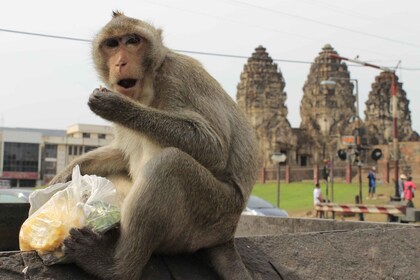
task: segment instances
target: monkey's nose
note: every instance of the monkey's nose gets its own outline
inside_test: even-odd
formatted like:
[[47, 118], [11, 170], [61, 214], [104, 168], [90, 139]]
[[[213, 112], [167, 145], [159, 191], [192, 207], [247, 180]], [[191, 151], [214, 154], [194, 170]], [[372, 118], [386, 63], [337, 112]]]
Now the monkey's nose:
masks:
[[128, 63], [124, 61], [120, 61], [115, 65], [118, 67], [122, 67], [126, 65]]

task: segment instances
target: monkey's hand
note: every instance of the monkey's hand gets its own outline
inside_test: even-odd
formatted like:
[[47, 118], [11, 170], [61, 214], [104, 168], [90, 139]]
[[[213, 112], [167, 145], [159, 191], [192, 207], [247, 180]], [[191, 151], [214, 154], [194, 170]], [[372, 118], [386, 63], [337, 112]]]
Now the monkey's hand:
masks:
[[98, 88], [100, 89], [95, 89], [89, 98], [88, 104], [91, 110], [96, 114], [107, 120], [114, 122], [125, 119], [130, 108], [132, 108], [132, 101], [128, 98], [120, 94], [112, 92], [104, 88]]

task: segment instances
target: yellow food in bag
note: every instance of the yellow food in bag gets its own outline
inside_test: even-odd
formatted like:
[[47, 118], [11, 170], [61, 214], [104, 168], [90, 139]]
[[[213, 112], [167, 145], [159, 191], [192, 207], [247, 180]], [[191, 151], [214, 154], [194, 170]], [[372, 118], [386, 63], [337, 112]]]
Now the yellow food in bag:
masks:
[[86, 226], [98, 233], [102, 233], [118, 225], [120, 218], [120, 211], [118, 206], [118, 199], [115, 188], [111, 181], [105, 178], [94, 175], [81, 175], [79, 166], [75, 166], [73, 170], [71, 181], [63, 185], [57, 184], [49, 187], [43, 190], [38, 190], [32, 193], [29, 199], [31, 204], [31, 208], [30, 215], [21, 227], [19, 237], [20, 249], [23, 251], [36, 250], [43, 261], [44, 264], [51, 265], [56, 263], [69, 261], [64, 254], [63, 249], [63, 241], [69, 234], [70, 228], [82, 228]]
[[26, 220], [22, 225], [19, 236], [20, 249], [23, 251], [31, 250], [35, 250], [42, 254], [43, 253], [52, 252], [60, 248], [64, 239], [69, 235], [69, 230], [74, 227], [79, 229], [84, 223], [85, 217], [82, 208], [64, 191], [61, 196], [53, 196], [45, 205]]

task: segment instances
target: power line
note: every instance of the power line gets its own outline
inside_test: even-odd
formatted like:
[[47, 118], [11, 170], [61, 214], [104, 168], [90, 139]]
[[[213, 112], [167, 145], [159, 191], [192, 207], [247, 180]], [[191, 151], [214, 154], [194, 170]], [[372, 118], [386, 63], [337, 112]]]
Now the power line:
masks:
[[254, 24], [250, 24], [249, 20], [248, 22], [239, 21], [232, 18], [229, 18], [216, 15], [209, 14], [202, 11], [194, 11], [192, 10], [179, 7], [179, 5], [171, 5], [155, 2], [157, 1], [149, 1], [145, 0], [145, 2], [154, 5], [164, 7], [171, 9], [175, 9], [184, 12], [189, 13], [195, 15], [203, 15], [207, 17], [213, 18], [220, 19], [224, 21], [236, 24], [242, 26], [247, 25], [247, 26], [265, 30], [265, 31], [269, 31], [279, 33], [286, 34], [308, 40], [314, 40], [314, 38], [296, 33], [292, 32], [289, 30], [273, 28], [274, 27], [268, 27], [256, 25], [253, 23]]
[[[69, 40], [84, 42], [90, 42], [93, 40], [72, 37], [52, 35], [48, 34], [30, 32], [14, 30], [6, 29], [1, 29], [0, 27], [0, 32], [5, 32], [21, 34], [26, 35], [43, 37], [56, 39]], [[173, 49], [174, 51], [184, 53], [202, 55], [225, 57], [232, 58], [247, 59], [250, 57], [248, 56], [234, 55], [228, 54], [214, 53], [198, 51], [183, 50], [177, 49]], [[273, 59], [273, 61], [286, 62], [290, 63], [313, 64], [315, 64], [313, 62], [301, 61], [296, 60], [278, 59]]]
[[44, 37], [58, 39], [69, 40], [85, 42], [91, 42], [91, 40], [86, 39], [82, 39], [78, 38], [61, 36], [44, 34], [38, 33], [29, 32], [13, 30], [5, 29], [0, 29], [1, 32], [5, 32], [21, 34], [27, 35]]
[[[25, 35], [42, 37], [56, 39], [65, 40], [69, 40], [83, 42], [92, 42], [92, 40], [80, 38], [64, 36], [53, 35], [40, 33], [30, 32], [16, 30], [4, 29], [0, 28], [0, 32], [4, 32], [20, 34]], [[227, 54], [196, 51], [185, 50], [177, 49], [173, 49], [174, 51], [182, 53], [194, 54], [199, 55], [203, 55], [220, 57], [233, 58], [244, 59], [248, 59], [251, 57], [247, 56]], [[307, 64], [317, 64], [314, 62], [296, 60], [284, 59], [272, 58], [273, 61], [278, 62], [288, 63]], [[403, 70], [416, 71], [420, 71], [420, 68], [415, 68], [399, 67], [399, 69]], [[362, 67], [359, 65], [347, 65], [350, 67]]]
[[242, 5], [248, 6], [262, 10], [268, 11], [274, 13], [276, 13], [291, 17], [310, 22], [315, 23], [326, 26], [332, 27], [338, 29], [344, 30], [362, 35], [379, 39], [391, 42], [410, 46], [418, 48], [420, 48], [420, 46], [415, 44], [394, 39], [381, 36], [374, 34], [356, 30], [342, 26], [337, 25], [324, 22], [309, 18], [294, 14], [288, 13], [274, 9], [268, 8], [261, 6], [241, 1], [237, 0], [232, 0], [230, 1], [235, 2]]

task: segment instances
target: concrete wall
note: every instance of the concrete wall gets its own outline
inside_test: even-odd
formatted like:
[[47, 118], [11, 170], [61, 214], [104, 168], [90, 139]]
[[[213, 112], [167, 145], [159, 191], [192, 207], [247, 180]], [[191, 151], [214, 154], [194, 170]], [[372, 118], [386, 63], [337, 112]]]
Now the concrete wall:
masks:
[[30, 207], [29, 203], [0, 203], [0, 251], [19, 250], [19, 242], [18, 238], [21, 225], [25, 221], [28, 216], [29, 208]]
[[252, 236], [273, 235], [296, 233], [332, 231], [343, 230], [349, 230], [373, 228], [388, 228], [411, 227], [415, 226], [411, 224], [389, 223], [360, 222], [358, 221], [342, 221], [327, 219], [288, 218], [269, 217], [251, 216], [243, 215], [241, 218], [236, 231], [236, 237]]

